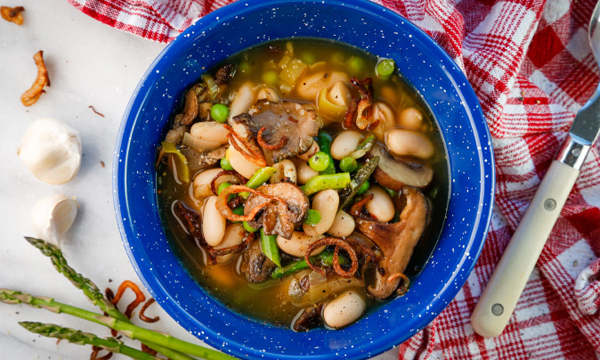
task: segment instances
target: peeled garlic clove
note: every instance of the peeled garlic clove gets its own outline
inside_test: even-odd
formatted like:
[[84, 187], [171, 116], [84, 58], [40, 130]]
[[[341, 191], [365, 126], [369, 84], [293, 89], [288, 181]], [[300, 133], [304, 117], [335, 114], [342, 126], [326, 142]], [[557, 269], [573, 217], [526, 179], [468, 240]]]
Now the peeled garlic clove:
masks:
[[79, 170], [82, 156], [81, 141], [78, 131], [72, 128], [59, 120], [47, 118], [39, 119], [32, 123], [26, 132], [22, 141], [19, 151], [19, 157], [32, 173], [41, 180], [51, 184], [63, 184], [69, 181], [76, 175]]
[[38, 237], [59, 247], [61, 238], [69, 229], [73, 223], [77, 214], [78, 203], [74, 197], [68, 197], [62, 194], [57, 194], [39, 200], [32, 208], [31, 217], [33, 227]]

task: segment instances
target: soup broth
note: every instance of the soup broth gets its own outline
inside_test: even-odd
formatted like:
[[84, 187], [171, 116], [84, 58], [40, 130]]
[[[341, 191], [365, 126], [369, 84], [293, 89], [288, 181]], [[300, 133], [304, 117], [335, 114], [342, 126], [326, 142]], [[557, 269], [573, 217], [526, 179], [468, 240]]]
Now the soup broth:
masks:
[[[233, 111], [235, 98], [245, 85], [251, 83], [254, 89], [268, 89], [266, 103], [275, 101], [267, 97], [274, 94], [279, 100], [302, 104], [309, 110], [314, 108], [322, 125], [318, 133], [328, 133], [335, 143], [336, 137], [347, 129], [345, 121], [347, 110], [342, 115], [334, 105], [330, 110], [321, 101], [321, 90], [311, 98], [305, 89], [312, 75], [320, 73], [326, 89], [333, 86], [326, 78], [338, 76], [356, 98], [350, 79], [372, 79], [372, 104], [381, 104], [392, 113], [393, 125], [387, 125], [387, 131], [378, 134], [376, 129], [362, 131], [362, 142], [370, 135], [374, 135], [374, 145], [387, 149], [386, 137], [389, 129], [411, 129], [425, 137], [433, 149], [433, 154], [423, 159], [410, 155], [397, 157], [414, 167], [425, 166], [433, 171], [433, 178], [421, 190], [426, 197], [429, 211], [423, 233], [412, 254], [410, 262], [403, 272], [409, 279], [414, 278], [425, 265], [439, 237], [444, 220], [448, 201], [448, 165], [442, 140], [426, 104], [415, 90], [405, 82], [397, 71], [384, 80], [377, 70], [382, 59], [358, 49], [336, 42], [313, 39], [295, 39], [269, 42], [232, 56], [207, 73], [215, 78], [201, 80], [218, 90], [218, 100]], [[267, 323], [289, 327], [301, 312], [316, 305], [290, 300], [290, 288], [316, 273], [309, 268], [275, 280], [272, 276], [258, 283], [249, 282], [241, 269], [244, 259], [241, 251], [226, 255], [213, 265], [204, 243], [192, 234], [189, 220], [181, 215], [181, 203], [189, 211], [202, 214], [207, 198], [195, 196], [194, 178], [208, 169], [220, 167], [221, 162], [205, 166], [194, 166], [188, 155], [189, 183], [182, 182], [181, 165], [175, 156], [166, 154], [164, 142], [157, 165], [158, 200], [165, 229], [174, 249], [188, 272], [209, 294], [233, 310], [249, 318]], [[395, 293], [383, 301], [372, 295], [361, 281], [370, 282], [376, 269], [371, 266], [370, 270], [363, 268], [349, 279], [337, 278], [346, 284], [321, 286], [319, 290], [330, 297], [318, 297], [317, 308], [322, 312], [321, 307], [341, 292], [353, 291], [363, 300], [368, 313], [382, 302], [396, 297]], [[215, 74], [227, 64], [235, 73], [225, 84], [211, 84], [219, 78]], [[281, 267], [302, 259], [282, 254]], [[373, 155], [357, 158], [358, 166], [366, 166]], [[340, 161], [329, 158], [335, 169], [340, 169]], [[389, 223], [397, 222], [400, 211], [396, 207], [396, 215]], [[383, 189], [393, 196], [400, 197], [393, 190]], [[342, 250], [346, 264], [352, 260]], [[182, 105], [181, 114], [185, 114], [188, 104]], [[377, 182], [370, 177], [370, 186], [374, 188]], [[327, 251], [335, 251], [330, 243]], [[268, 143], [277, 143], [273, 137]], [[188, 90], [199, 92], [197, 87]], [[302, 72], [295, 80], [296, 72]], [[359, 170], [350, 173], [354, 177]], [[400, 287], [407, 285], [404, 279]], [[227, 220], [228, 227], [234, 223]], [[181, 102], [186, 103], [186, 94]], [[203, 111], [201, 102], [199, 113]]]

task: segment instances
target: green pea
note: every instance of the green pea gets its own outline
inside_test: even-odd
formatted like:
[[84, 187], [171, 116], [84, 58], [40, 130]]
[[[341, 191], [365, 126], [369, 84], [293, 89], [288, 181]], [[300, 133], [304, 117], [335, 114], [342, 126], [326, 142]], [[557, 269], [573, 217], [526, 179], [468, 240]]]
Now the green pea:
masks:
[[249, 70], [250, 72], [252, 66], [251, 65], [248, 61], [245, 61], [241, 62], [238, 68], [242, 73], [249, 73]]
[[330, 156], [327, 153], [319, 151], [314, 155], [310, 158], [308, 162], [310, 167], [314, 170], [320, 172], [320, 171], [324, 171], [328, 167], [331, 160]]
[[267, 84], [272, 85], [274, 86], [278, 84], [279, 78], [279, 74], [275, 71], [267, 71], [263, 73], [262, 80]]
[[307, 217], [304, 223], [309, 224], [307, 225], [313, 226], [317, 225], [321, 220], [321, 215], [319, 211], [311, 209], [310, 210], [309, 208]]
[[225, 123], [227, 120], [229, 114], [229, 110], [226, 105], [220, 104], [215, 104], [211, 106], [210, 112], [211, 118], [215, 121], [219, 123]]
[[343, 158], [340, 162], [339, 166], [342, 172], [352, 172], [358, 169], [358, 165], [357, 161], [352, 157], [348, 156]]
[[352, 56], [346, 63], [346, 65], [348, 69], [351, 74], [357, 74], [364, 70], [365, 63], [364, 59], [361, 58], [356, 56]]
[[368, 180], [361, 185], [357, 192], [358, 195], [361, 195], [367, 192], [370, 187], [370, 184]]
[[397, 196], [398, 195], [398, 191], [393, 190], [385, 187], [382, 188], [387, 192], [390, 197], [392, 197], [392, 198]]
[[394, 72], [396, 65], [393, 59], [383, 59], [377, 64], [376, 69], [376, 73], [380, 78], [385, 80], [386, 79], [390, 77]]
[[233, 168], [230, 163], [227, 159], [226, 157], [225, 157], [221, 159], [220, 164], [221, 168], [225, 170], [233, 170]]
[[312, 65], [314, 62], [315, 64], [316, 59], [315, 55], [311, 52], [303, 52], [300, 56], [301, 60], [305, 63], [309, 65]]
[[256, 229], [249, 225], [247, 221], [243, 221], [242, 224], [244, 229], [248, 232], [253, 233], [259, 230], [260, 229]]
[[226, 188], [232, 185], [232, 184], [228, 182], [224, 182], [219, 185], [217, 189], [217, 193], [218, 195]]

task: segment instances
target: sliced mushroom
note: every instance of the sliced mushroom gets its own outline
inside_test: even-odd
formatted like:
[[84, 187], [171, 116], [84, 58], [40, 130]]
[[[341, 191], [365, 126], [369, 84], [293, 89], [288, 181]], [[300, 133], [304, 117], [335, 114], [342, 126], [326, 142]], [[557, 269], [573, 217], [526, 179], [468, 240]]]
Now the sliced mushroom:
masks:
[[255, 283], [259, 283], [268, 279], [273, 271], [277, 266], [263, 254], [259, 241], [253, 241], [243, 253], [240, 271], [245, 275], [248, 282]]
[[296, 316], [292, 322], [292, 329], [297, 332], [304, 332], [319, 327], [323, 325], [323, 320], [321, 316], [322, 305], [318, 304], [313, 307], [302, 309]]
[[309, 150], [313, 143], [313, 137], [317, 135], [320, 125], [315, 110], [307, 108], [300, 103], [290, 102], [273, 103], [269, 102], [260, 102], [248, 112], [234, 118], [234, 122], [239, 122], [246, 123], [250, 131], [256, 135], [259, 143], [263, 142], [262, 148], [266, 148], [264, 144], [266, 142], [272, 151], [272, 158], [274, 162], [278, 162], [296, 155], [304, 153]]
[[380, 157], [378, 166], [374, 173], [375, 180], [380, 184], [385, 187], [399, 192], [406, 185], [422, 189], [428, 186], [431, 182], [433, 178], [433, 171], [431, 167], [426, 164], [413, 164], [395, 159], [382, 147], [376, 144], [371, 151], [371, 155]]
[[[263, 227], [265, 234], [270, 235], [276, 234], [281, 236], [286, 239], [291, 239], [294, 229], [302, 223], [309, 209], [309, 202], [307, 198], [299, 187], [291, 183], [279, 183], [275, 184], [269, 184], [260, 186], [255, 190], [269, 197], [265, 197], [255, 194], [250, 194], [244, 208], [245, 215], [250, 214], [255, 207], [261, 206], [266, 202], [270, 203], [254, 220], [248, 223], [254, 228]], [[274, 202], [273, 197], [279, 198]]]
[[428, 210], [427, 200], [419, 190], [405, 186], [402, 193], [406, 200], [406, 204], [400, 215], [400, 220], [395, 223], [386, 223], [364, 219], [360, 216], [356, 218], [356, 226], [357, 230], [367, 236], [380, 248], [382, 255], [379, 261], [379, 270], [375, 275], [375, 283], [367, 288], [370, 294], [379, 299], [384, 299], [390, 296], [398, 287], [400, 280], [400, 276], [406, 268], [411, 257], [414, 247], [420, 239], [426, 225]]

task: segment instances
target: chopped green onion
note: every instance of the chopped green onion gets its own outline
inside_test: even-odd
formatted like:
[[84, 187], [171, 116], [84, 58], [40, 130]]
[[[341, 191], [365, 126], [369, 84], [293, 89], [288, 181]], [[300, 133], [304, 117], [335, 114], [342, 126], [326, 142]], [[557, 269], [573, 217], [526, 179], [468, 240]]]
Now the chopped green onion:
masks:
[[309, 224], [307, 225], [313, 226], [317, 225], [321, 220], [321, 215], [319, 211], [311, 209], [310, 210], [309, 208], [307, 217], [304, 223]]
[[341, 159], [339, 166], [341, 171], [348, 172], [353, 172], [358, 168], [358, 164], [356, 160], [352, 157], [351, 156], [347, 156]]
[[233, 168], [230, 163], [228, 159], [225, 157], [221, 159], [220, 164], [221, 168], [225, 170], [233, 170]]
[[394, 72], [396, 65], [394, 60], [392, 59], [383, 59], [377, 64], [376, 69], [376, 73], [378, 77], [384, 80], [390, 77]]
[[308, 162], [310, 167], [314, 170], [319, 172], [323, 171], [327, 169], [331, 160], [330, 156], [327, 153], [320, 151], [316, 153], [311, 157], [310, 157]]
[[301, 188], [305, 195], [310, 195], [320, 191], [328, 189], [340, 189], [344, 188], [350, 184], [351, 178], [349, 173], [345, 172], [346, 173], [342, 173], [327, 175], [319, 175], [312, 178], [304, 185]]
[[248, 232], [253, 233], [259, 230], [260, 229], [256, 229], [249, 225], [247, 221], [243, 221], [242, 224], [244, 229]]
[[210, 112], [211, 118], [215, 121], [219, 123], [225, 123], [227, 120], [229, 114], [229, 110], [226, 105], [220, 104], [215, 104], [211, 106]]
[[213, 77], [209, 75], [206, 74], [202, 76], [202, 77], [205, 83], [207, 84], [210, 97], [214, 100], [217, 96], [219, 91], [219, 88]]
[[265, 235], [263, 227], [260, 230], [260, 241], [261, 247], [263, 254], [279, 267], [281, 267], [280, 255], [278, 246], [276, 240], [278, 235]]

